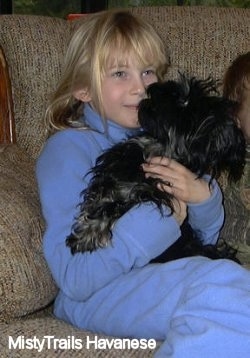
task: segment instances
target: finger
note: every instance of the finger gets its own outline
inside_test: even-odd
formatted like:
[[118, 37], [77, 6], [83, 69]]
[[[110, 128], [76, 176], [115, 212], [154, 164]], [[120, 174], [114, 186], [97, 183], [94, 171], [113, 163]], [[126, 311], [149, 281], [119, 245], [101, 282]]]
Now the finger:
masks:
[[153, 163], [147, 164], [149, 163], [144, 163], [142, 166], [143, 169], [145, 173], [149, 173], [152, 176], [164, 178], [171, 177], [175, 177], [175, 173], [173, 169], [169, 168], [168, 166], [157, 163]]
[[144, 167], [145, 174], [145, 178], [149, 178], [157, 179], [161, 182], [158, 184], [163, 186], [162, 189], [160, 185], [159, 189], [165, 191], [164, 186], [174, 187], [174, 184], [177, 188], [179, 185], [179, 177], [173, 172], [167, 168], [162, 166], [163, 165], [154, 165], [152, 168], [151, 166], [148, 168]]
[[176, 198], [173, 199], [173, 203], [174, 211], [177, 213], [182, 213], [180, 212], [186, 213], [187, 211], [187, 205], [184, 201], [176, 199]]
[[169, 181], [171, 182], [161, 182], [157, 184], [157, 188], [162, 191], [170, 194], [177, 197], [180, 190], [175, 184], [176, 183]]
[[163, 157], [157, 156], [158, 157], [153, 157], [148, 160], [147, 163], [153, 165], [158, 165], [169, 166], [171, 161], [171, 159], [167, 157]]
[[[157, 170], [158, 174], [165, 175], [169, 175], [175, 177], [181, 175], [189, 175], [191, 174], [190, 170], [185, 167], [185, 166], [173, 159], [166, 157], [154, 157], [150, 159], [150, 161], [146, 164], [148, 165], [147, 170], [149, 170], [153, 171], [154, 169]], [[164, 172], [165, 168], [167, 170], [169, 170]]]
[[167, 167], [176, 169], [177, 168], [185, 168], [184, 166], [175, 160], [171, 158], [167, 157], [152, 157], [148, 162], [148, 164], [155, 165], [160, 165], [165, 166]]

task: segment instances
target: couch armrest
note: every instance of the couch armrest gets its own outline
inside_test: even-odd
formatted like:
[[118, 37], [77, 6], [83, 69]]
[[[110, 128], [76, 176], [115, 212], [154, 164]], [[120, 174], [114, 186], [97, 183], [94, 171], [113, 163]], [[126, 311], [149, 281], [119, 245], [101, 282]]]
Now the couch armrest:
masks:
[[3, 51], [0, 46], [0, 144], [4, 143], [5, 144], [12, 143], [16, 143], [15, 127], [13, 111], [13, 107], [12, 92], [11, 85], [8, 68], [5, 56]]
[[34, 171], [34, 160], [29, 157], [25, 151], [20, 149], [17, 145], [2, 146], [0, 148], [0, 253], [0, 321], [8, 321], [13, 318], [22, 316], [36, 311], [48, 305], [55, 297], [57, 290], [43, 256], [42, 243], [42, 239], [44, 228], [44, 224], [41, 212], [39, 199]]

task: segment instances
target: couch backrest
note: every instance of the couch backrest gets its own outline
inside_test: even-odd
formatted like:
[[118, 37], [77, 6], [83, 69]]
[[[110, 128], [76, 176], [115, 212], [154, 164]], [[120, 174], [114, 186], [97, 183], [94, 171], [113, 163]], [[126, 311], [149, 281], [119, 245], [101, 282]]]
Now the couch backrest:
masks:
[[69, 26], [66, 20], [49, 17], [18, 15], [2, 15], [0, 18], [0, 44], [3, 48], [9, 69], [12, 86], [15, 124], [17, 135], [17, 141], [19, 145], [27, 150], [33, 157], [37, 156], [43, 144], [46, 137], [46, 133], [43, 118], [44, 112], [50, 95], [54, 89], [60, 75], [62, 61], [68, 41], [69, 35]]
[[[70, 37], [73, 31], [78, 27], [82, 20], [67, 22], [66, 20], [39, 16], [9, 15], [2, 15], [0, 19], [0, 44], [3, 48], [9, 66], [13, 92], [14, 110], [18, 144], [25, 148], [33, 157], [37, 156], [44, 142], [46, 134], [43, 122], [43, 115], [50, 95], [53, 90], [60, 75], [62, 61]], [[229, 8], [165, 6], [161, 7], [142, 7], [132, 8], [131, 11], [142, 16], [152, 23], [163, 38], [170, 49], [172, 66], [169, 72], [169, 77], [175, 77], [178, 70], [202, 77], [212, 76], [218, 79], [222, 78], [224, 71], [231, 61], [239, 54], [250, 50], [250, 9], [235, 9]]]
[[243, 53], [250, 50], [250, 9], [223, 8], [215, 7], [200, 7], [196, 6], [186, 7], [179, 6], [167, 7], [152, 8], [134, 8], [133, 12], [137, 13], [152, 22], [170, 48], [172, 67], [170, 71], [170, 76], [175, 76], [178, 70], [183, 70], [189, 73], [203, 77], [209, 76], [210, 74], [219, 79], [223, 76], [225, 69], [229, 64], [239, 53]]

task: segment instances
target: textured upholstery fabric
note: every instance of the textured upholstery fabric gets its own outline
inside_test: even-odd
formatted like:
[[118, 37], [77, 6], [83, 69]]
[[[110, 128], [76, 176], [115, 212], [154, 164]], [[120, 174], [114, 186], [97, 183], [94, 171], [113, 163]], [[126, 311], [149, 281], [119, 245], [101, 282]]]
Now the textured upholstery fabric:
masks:
[[0, 23], [0, 33], [1, 45], [5, 53], [6, 59], [9, 65], [10, 74], [13, 92], [14, 112], [18, 143], [23, 148], [33, 157], [37, 157], [46, 137], [45, 127], [43, 121], [45, 109], [49, 98], [54, 89], [60, 74], [62, 61], [68, 41], [69, 32], [68, 30], [68, 24], [65, 20], [46, 17], [18, 15], [2, 15]]
[[[68, 22], [66, 20], [39, 16], [11, 15], [1, 15], [0, 20], [0, 44], [4, 51], [9, 67], [13, 93], [14, 112], [17, 135], [17, 145], [0, 147], [0, 154], [0, 286], [0, 345], [1, 357], [34, 357], [37, 353], [33, 350], [20, 350], [10, 351], [8, 347], [8, 336], [16, 337], [21, 336], [42, 338], [46, 335], [53, 335], [58, 338], [79, 337], [86, 343], [86, 336], [93, 337], [89, 332], [82, 332], [64, 323], [53, 318], [45, 307], [52, 302], [55, 297], [57, 290], [42, 255], [42, 236], [44, 225], [41, 214], [34, 174], [34, 163], [45, 141], [46, 133], [43, 121], [44, 113], [49, 98], [59, 78], [63, 59], [70, 36], [84, 19]], [[250, 10], [206, 7], [165, 7], [137, 7], [130, 10], [151, 21], [170, 48], [171, 67], [168, 76], [174, 78], [179, 70], [202, 77], [213, 75], [220, 80], [228, 64], [240, 53], [250, 50]], [[233, 189], [222, 179], [222, 186], [225, 193], [226, 219], [223, 231], [225, 238], [240, 246], [240, 254], [245, 264], [250, 263], [249, 236], [250, 219], [249, 210], [249, 168], [241, 183]], [[39, 353], [39, 357], [79, 357], [152, 357], [152, 351], [132, 350], [83, 350], [50, 349]]]
[[188, 7], [177, 6], [169, 7], [161, 7], [133, 8], [133, 12], [138, 14], [149, 20], [156, 28], [170, 49], [170, 55], [172, 66], [169, 75], [174, 77], [179, 70], [184, 71], [192, 75], [197, 75], [202, 77], [206, 77], [210, 75], [218, 79], [222, 77], [226, 68], [231, 60], [235, 58], [237, 54], [249, 51], [250, 45], [250, 11], [246, 10], [229, 8], [201, 7], [194, 6]]
[[43, 228], [44, 226], [40, 211], [40, 207], [34, 174], [34, 162], [27, 155], [27, 154], [15, 145], [0, 147], [0, 250], [1, 254], [0, 265], [0, 321], [5, 321], [40, 309], [48, 305], [54, 297], [56, 292], [56, 288], [50, 275], [42, 254], [42, 248], [41, 244]]
[[224, 188], [222, 182], [222, 187], [224, 194], [224, 202], [226, 217], [224, 226], [220, 235], [229, 241], [237, 247], [239, 251], [239, 257], [246, 266], [250, 268], [250, 148], [248, 145], [247, 149], [246, 160], [246, 164], [243, 177], [240, 182], [234, 185], [228, 185], [226, 182]]

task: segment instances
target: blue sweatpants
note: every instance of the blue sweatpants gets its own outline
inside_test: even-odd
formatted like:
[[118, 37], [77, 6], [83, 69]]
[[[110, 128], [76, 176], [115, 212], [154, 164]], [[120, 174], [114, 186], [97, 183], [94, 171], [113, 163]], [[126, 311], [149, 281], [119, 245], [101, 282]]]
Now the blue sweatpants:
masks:
[[57, 298], [55, 314], [59, 317], [81, 328], [118, 337], [151, 338], [162, 341], [162, 345], [155, 355], [156, 358], [170, 357], [181, 358], [189, 357], [224, 358], [250, 358], [250, 272], [239, 265], [227, 260], [212, 260], [202, 257], [192, 257], [178, 260], [164, 264], [153, 264], [133, 270], [121, 276], [97, 292], [84, 302], [72, 301], [61, 292]]

